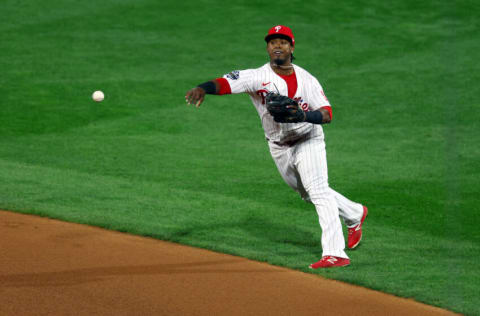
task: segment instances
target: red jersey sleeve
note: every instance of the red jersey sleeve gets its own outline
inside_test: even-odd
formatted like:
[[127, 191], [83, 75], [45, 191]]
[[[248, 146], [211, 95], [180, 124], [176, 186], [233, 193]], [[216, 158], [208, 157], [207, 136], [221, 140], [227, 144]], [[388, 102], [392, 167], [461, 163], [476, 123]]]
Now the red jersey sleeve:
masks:
[[229, 82], [224, 78], [216, 78], [218, 79], [214, 79], [219, 83], [220, 87], [220, 90], [218, 94], [221, 95], [227, 94], [231, 94], [231, 88]]

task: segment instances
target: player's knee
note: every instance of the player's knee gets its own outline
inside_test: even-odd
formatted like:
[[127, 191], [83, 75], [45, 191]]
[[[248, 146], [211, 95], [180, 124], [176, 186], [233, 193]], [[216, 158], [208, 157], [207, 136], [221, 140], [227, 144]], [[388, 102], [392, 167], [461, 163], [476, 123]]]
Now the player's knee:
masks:
[[330, 190], [329, 189], [328, 183], [326, 180], [318, 179], [319, 180], [312, 181], [306, 185], [305, 184], [305, 189], [308, 194], [312, 200], [313, 199], [319, 197], [325, 197], [331, 194]]
[[328, 205], [333, 196], [328, 188], [328, 184], [324, 186], [316, 186], [309, 189], [308, 194], [309, 197], [312, 203], [316, 205]]

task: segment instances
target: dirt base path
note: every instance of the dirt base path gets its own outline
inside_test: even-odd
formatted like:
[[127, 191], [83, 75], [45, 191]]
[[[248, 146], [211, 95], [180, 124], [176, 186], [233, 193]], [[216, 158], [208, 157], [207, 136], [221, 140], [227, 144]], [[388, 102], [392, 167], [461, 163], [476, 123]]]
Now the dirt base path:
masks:
[[9, 212], [0, 211], [0, 315], [217, 315], [449, 315], [453, 313], [409, 300], [319, 277], [241, 258], [166, 242], [109, 231], [98, 228]]

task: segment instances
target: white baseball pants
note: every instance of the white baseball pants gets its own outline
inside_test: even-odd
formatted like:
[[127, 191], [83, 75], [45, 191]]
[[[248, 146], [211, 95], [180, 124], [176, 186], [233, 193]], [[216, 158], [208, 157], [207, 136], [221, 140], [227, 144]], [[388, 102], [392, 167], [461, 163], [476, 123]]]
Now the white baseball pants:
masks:
[[340, 219], [340, 215], [344, 220], [347, 226], [351, 226], [359, 223], [363, 214], [363, 205], [351, 201], [339, 193], [330, 188], [328, 184], [328, 172], [324, 138], [323, 135], [318, 135], [299, 142], [291, 147], [287, 146], [282, 146], [269, 142], [270, 152], [281, 175], [287, 184], [299, 193], [304, 200], [314, 204], [317, 212], [322, 233], [321, 243], [323, 251], [322, 256], [330, 255], [345, 258], [349, 258], [345, 252], [345, 242]]

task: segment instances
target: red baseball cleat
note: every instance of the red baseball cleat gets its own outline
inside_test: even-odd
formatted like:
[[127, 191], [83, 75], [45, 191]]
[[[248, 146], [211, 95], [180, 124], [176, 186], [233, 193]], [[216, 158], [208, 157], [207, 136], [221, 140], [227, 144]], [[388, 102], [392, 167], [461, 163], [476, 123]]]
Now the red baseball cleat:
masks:
[[366, 206], [363, 206], [363, 211], [364, 209], [363, 215], [359, 224], [351, 228], [348, 228], [348, 247], [349, 249], [353, 249], [358, 246], [362, 238], [362, 226], [368, 213], [368, 210]]
[[317, 262], [310, 265], [309, 267], [312, 269], [324, 268], [337, 267], [347, 266], [350, 264], [350, 260], [351, 259], [332, 256], [323, 256], [321, 260]]

